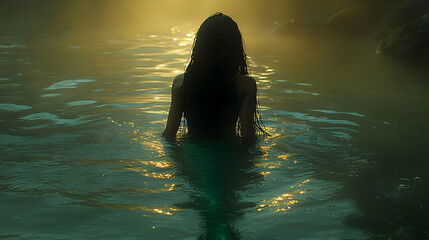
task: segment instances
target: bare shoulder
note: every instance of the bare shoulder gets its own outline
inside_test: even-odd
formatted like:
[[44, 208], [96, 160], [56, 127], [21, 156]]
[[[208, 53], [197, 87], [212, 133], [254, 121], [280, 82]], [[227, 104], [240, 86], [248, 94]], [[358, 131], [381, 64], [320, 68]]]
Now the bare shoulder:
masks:
[[249, 91], [255, 91], [256, 89], [256, 80], [252, 77], [248, 75], [245, 75], [237, 74], [236, 78], [237, 80], [237, 85], [240, 90], [248, 92]]
[[174, 79], [173, 81], [172, 88], [177, 90], [181, 89], [182, 86], [184, 81], [184, 73], [177, 75]]

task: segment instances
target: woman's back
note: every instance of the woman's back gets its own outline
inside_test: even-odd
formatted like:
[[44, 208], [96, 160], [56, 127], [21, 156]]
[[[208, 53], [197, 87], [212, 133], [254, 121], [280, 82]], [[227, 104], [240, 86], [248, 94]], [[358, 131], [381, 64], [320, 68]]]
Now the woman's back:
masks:
[[[240, 124], [243, 124], [243, 120], [245, 112], [252, 114], [256, 103], [256, 83], [254, 79], [247, 75], [237, 74], [231, 79], [234, 99], [231, 99], [226, 96], [224, 89], [218, 87], [214, 84], [209, 83], [205, 89], [213, 90], [202, 94], [206, 95], [197, 99], [191, 99], [184, 107], [184, 116], [187, 122], [189, 136], [196, 138], [215, 138], [232, 137], [236, 136], [237, 121], [240, 119]], [[181, 74], [174, 78], [173, 87], [173, 91], [178, 93], [177, 101], [185, 103], [184, 85], [185, 79], [185, 75]], [[191, 113], [190, 109], [194, 110]]]
[[[187, 113], [185, 109], [190, 107], [185, 106], [184, 90], [183, 86], [186, 79], [183, 73], [174, 78], [172, 89], [172, 108], [170, 109], [169, 120], [164, 135], [169, 136], [175, 135], [178, 127], [173, 121], [175, 114], [178, 120], [177, 116], [183, 112], [187, 123], [189, 136], [195, 138], [216, 138], [233, 137], [237, 135], [237, 121], [240, 120], [240, 131], [242, 136], [253, 138], [255, 133], [254, 124], [254, 113], [256, 106], [256, 84], [255, 79], [247, 75], [236, 74], [232, 80], [235, 90], [235, 98], [228, 102], [216, 100], [223, 97], [221, 92], [214, 92], [214, 99], [204, 106], [200, 104], [194, 114]], [[208, 85], [207, 89], [217, 89], [212, 85]], [[175, 113], [174, 105], [181, 113]], [[224, 106], [219, 106], [220, 103]]]

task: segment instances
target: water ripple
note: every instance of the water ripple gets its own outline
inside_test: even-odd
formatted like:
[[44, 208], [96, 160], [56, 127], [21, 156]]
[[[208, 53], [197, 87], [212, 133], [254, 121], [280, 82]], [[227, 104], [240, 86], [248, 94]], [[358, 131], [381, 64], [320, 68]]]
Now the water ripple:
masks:
[[36, 113], [28, 115], [19, 119], [26, 120], [31, 120], [29, 121], [36, 120], [47, 120], [52, 121], [53, 124], [62, 125], [73, 126], [81, 124], [88, 122], [88, 120], [83, 120], [87, 118], [86, 116], [80, 117], [73, 119], [66, 119], [58, 117], [58, 116], [51, 113], [45, 112], [41, 112], [43, 113]]
[[317, 117], [311, 116], [305, 113], [296, 112], [292, 112], [277, 110], [268, 110], [269, 113], [286, 116], [291, 116], [301, 120], [309, 121], [314, 122], [320, 122], [334, 124], [339, 124], [355, 126], [359, 126], [360, 125], [356, 123], [351, 121], [338, 119], [329, 119], [325, 117]]
[[67, 80], [55, 83], [54, 84], [47, 88], [44, 89], [47, 90], [52, 90], [68, 88], [77, 88], [77, 86], [80, 82], [81, 83], [93, 82], [97, 80], [85, 79], [78, 79], [76, 80]]
[[0, 108], [1, 110], [12, 111], [19, 111], [31, 109], [33, 107], [31, 107], [24, 105], [19, 105], [8, 103], [2, 103], [1, 105], [0, 103]]

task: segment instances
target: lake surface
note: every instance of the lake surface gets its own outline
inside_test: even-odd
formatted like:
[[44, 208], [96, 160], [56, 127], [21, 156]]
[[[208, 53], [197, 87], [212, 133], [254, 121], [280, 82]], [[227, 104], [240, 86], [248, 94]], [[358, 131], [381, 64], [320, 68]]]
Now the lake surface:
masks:
[[179, 26], [166, 33], [104, 35], [88, 37], [71, 32], [62, 35], [29, 37], [14, 33], [1, 35], [0, 46], [0, 239], [370, 239], [429, 239], [427, 182], [429, 181], [427, 143], [429, 113], [428, 74], [423, 69], [376, 55], [374, 44], [369, 41], [315, 37], [286, 37], [264, 34], [245, 37], [250, 58], [250, 72], [258, 81], [260, 111], [269, 136], [261, 136], [255, 147], [242, 150], [226, 143], [212, 142], [172, 144], [161, 139], [170, 103], [170, 87], [174, 76], [183, 72], [192, 44], [193, 33]]

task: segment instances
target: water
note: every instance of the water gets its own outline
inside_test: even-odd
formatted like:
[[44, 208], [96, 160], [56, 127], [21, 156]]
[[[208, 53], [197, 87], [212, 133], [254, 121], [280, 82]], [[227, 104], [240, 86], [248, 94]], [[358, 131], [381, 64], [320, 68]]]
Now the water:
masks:
[[261, 136], [255, 148], [241, 149], [229, 144], [214, 142], [171, 144], [161, 139], [170, 103], [170, 88], [173, 77], [182, 72], [192, 44], [193, 33], [179, 26], [169, 33], [103, 35], [88, 37], [73, 33], [49, 37], [35, 37], [30, 40], [23, 35], [11, 33], [2, 36], [0, 43], [0, 213], [0, 237], [6, 239], [195, 239], [369, 239], [428, 239], [428, 196], [426, 192], [428, 179], [426, 143], [429, 101], [427, 75], [422, 69], [375, 55], [373, 43], [342, 39], [269, 36], [271, 35], [245, 36], [249, 53], [252, 75], [257, 78], [262, 117], [270, 136]]

